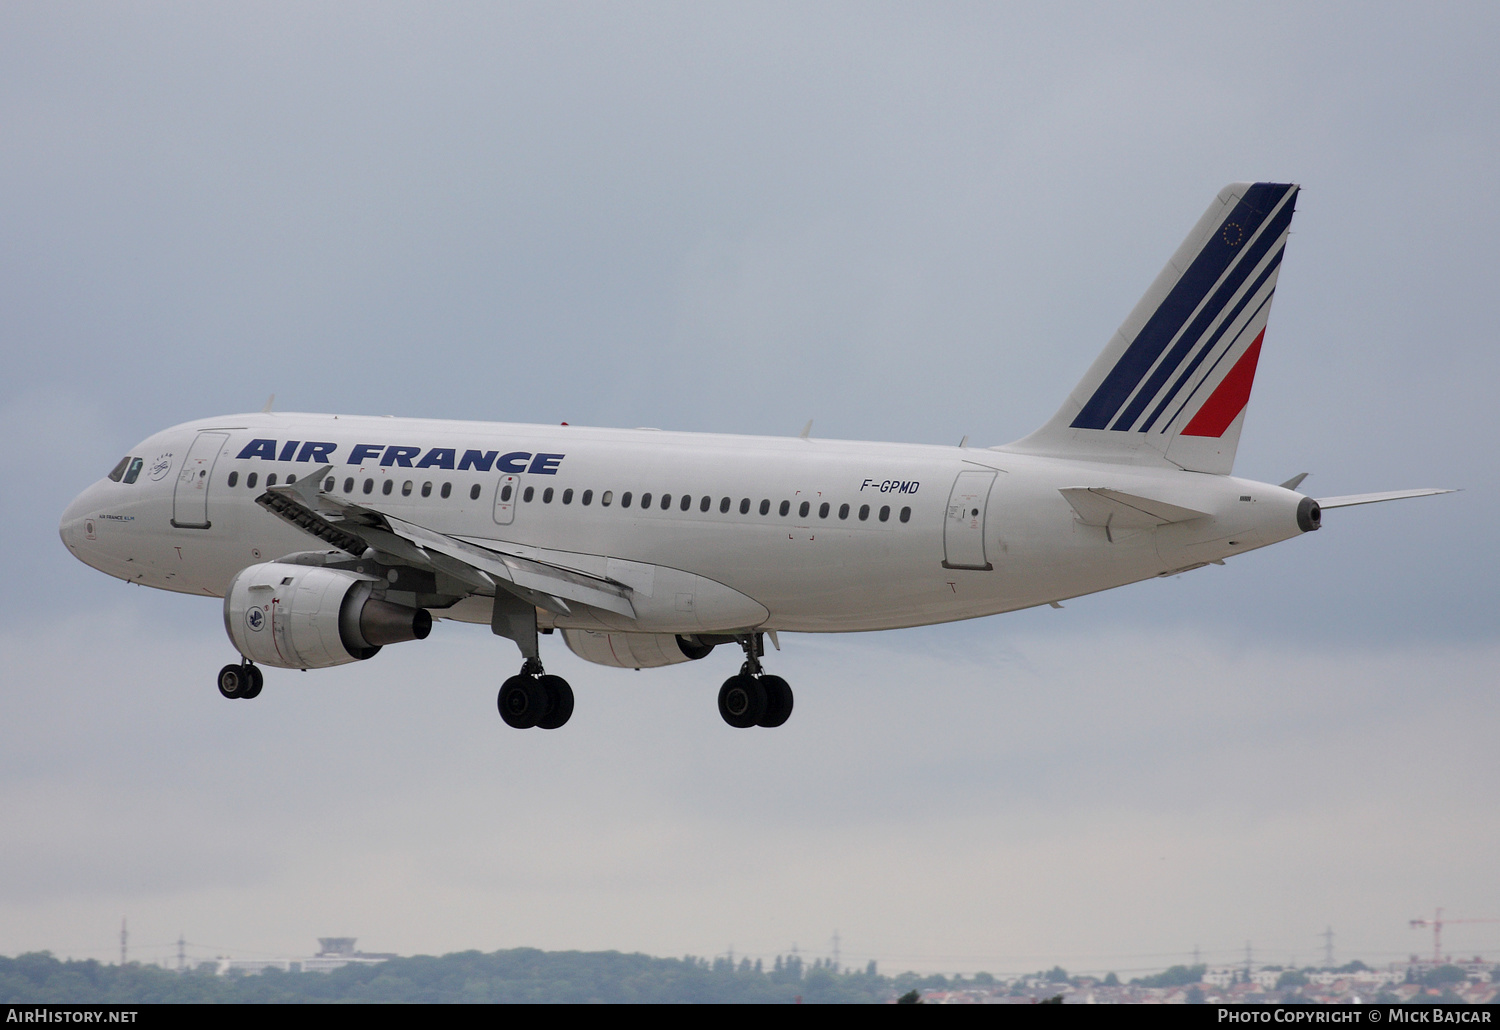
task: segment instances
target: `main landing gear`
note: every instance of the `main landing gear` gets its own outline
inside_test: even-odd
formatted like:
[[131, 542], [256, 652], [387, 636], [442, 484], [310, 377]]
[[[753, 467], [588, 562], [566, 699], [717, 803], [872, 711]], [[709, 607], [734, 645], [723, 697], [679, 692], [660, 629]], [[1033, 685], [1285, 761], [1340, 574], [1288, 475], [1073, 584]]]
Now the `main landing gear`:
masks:
[[263, 686], [263, 675], [258, 668], [246, 660], [238, 665], [227, 665], [220, 670], [217, 680], [218, 689], [222, 696], [229, 699], [253, 699], [259, 695]]
[[574, 709], [574, 695], [567, 681], [557, 676], [544, 674], [540, 660], [536, 658], [527, 658], [519, 674], [508, 679], [501, 686], [497, 700], [498, 709], [502, 718], [509, 726], [519, 729], [538, 727], [545, 729], [561, 728], [569, 719]]
[[739, 673], [725, 681], [718, 694], [718, 707], [723, 720], [734, 728], [748, 728], [754, 726], [773, 728], [785, 723], [793, 710], [793, 693], [787, 681], [778, 676], [766, 674], [761, 667], [762, 639], [759, 634], [749, 634], [739, 639], [747, 657]]

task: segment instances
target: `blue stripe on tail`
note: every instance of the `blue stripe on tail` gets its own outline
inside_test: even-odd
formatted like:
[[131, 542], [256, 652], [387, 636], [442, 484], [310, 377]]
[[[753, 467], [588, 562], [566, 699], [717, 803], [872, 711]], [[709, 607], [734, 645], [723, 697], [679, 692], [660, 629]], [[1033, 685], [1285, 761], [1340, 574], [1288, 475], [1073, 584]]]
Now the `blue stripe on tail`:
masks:
[[[1278, 268], [1285, 250], [1283, 245], [1277, 251], [1252, 285], [1223, 320], [1203, 347], [1187, 362], [1171, 387], [1139, 430], [1143, 432], [1149, 431], [1163, 412], [1186, 384], [1200, 365], [1216, 348], [1227, 331], [1235, 324], [1243, 310], [1258, 294], [1265, 283]], [[1163, 363], [1163, 368], [1175, 368], [1182, 360], [1180, 355]], [[1156, 396], [1158, 383], [1141, 392], [1143, 396]], [[1268, 295], [1256, 311], [1271, 299]]]

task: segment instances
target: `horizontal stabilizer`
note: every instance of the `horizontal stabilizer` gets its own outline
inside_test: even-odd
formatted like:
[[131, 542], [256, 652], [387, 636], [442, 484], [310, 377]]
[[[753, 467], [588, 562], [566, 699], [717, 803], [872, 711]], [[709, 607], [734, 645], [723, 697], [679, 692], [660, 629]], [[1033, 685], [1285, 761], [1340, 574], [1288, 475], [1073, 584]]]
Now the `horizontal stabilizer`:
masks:
[[1416, 489], [1349, 495], [1317, 499], [1317, 503], [1321, 509], [1337, 508], [1400, 499], [1444, 494], [1458, 491], [1453, 489], [1437, 488]]
[[1064, 488], [1059, 491], [1074, 509], [1080, 521], [1086, 525], [1117, 528], [1149, 528], [1204, 517], [1207, 513], [1112, 489], [1075, 487]]

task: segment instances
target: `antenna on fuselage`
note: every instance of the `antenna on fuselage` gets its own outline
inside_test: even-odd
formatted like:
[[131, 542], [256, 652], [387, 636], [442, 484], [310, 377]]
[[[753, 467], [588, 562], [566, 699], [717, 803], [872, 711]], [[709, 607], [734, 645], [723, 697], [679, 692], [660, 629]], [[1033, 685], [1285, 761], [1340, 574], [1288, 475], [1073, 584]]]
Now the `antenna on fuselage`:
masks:
[[809, 419], [799, 434], [799, 438], [803, 440], [808, 440], [813, 423], [813, 419]]
[[263, 413], [271, 413], [273, 408], [275, 398], [275, 394], [273, 392], [268, 398], [262, 410]]

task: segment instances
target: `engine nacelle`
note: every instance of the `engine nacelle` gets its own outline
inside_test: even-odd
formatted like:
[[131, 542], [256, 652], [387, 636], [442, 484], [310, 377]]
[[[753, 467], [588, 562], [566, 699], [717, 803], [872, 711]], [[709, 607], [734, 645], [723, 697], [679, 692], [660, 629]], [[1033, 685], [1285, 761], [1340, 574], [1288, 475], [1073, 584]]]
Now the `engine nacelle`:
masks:
[[598, 632], [589, 630], [563, 629], [562, 633], [569, 648], [578, 656], [593, 663], [620, 668], [653, 668], [704, 658], [718, 642], [705, 642], [699, 638], [672, 634], [655, 634], [624, 632]]
[[323, 668], [371, 658], [385, 644], [428, 637], [432, 622], [428, 611], [390, 603], [372, 596], [373, 588], [381, 582], [373, 577], [336, 569], [272, 562], [248, 566], [233, 578], [225, 595], [224, 612], [226, 630], [235, 647], [249, 660], [267, 666], [298, 669]]

